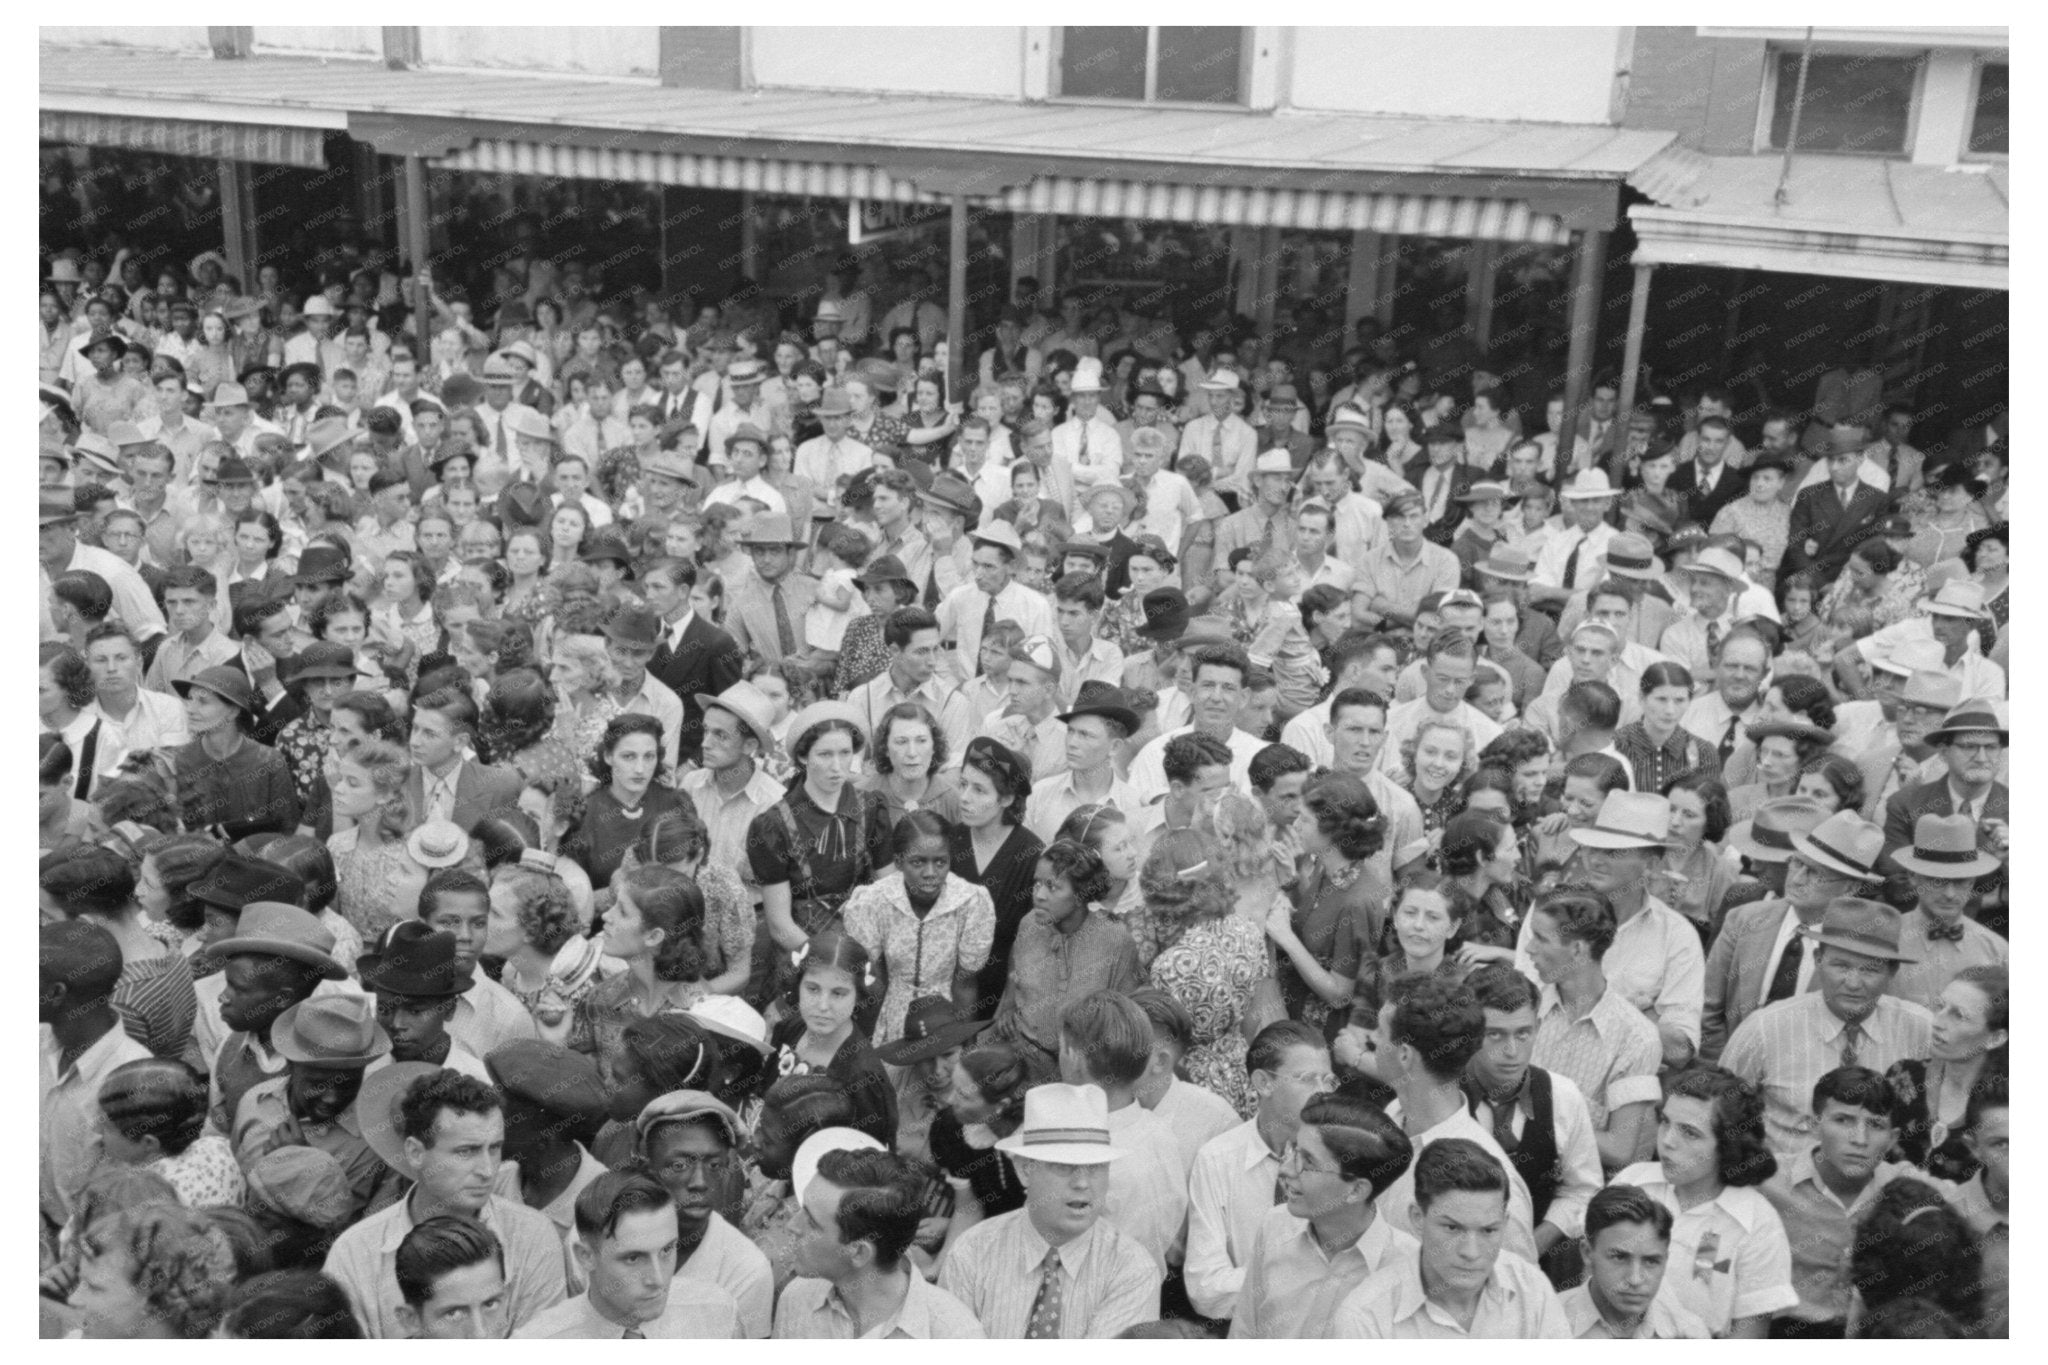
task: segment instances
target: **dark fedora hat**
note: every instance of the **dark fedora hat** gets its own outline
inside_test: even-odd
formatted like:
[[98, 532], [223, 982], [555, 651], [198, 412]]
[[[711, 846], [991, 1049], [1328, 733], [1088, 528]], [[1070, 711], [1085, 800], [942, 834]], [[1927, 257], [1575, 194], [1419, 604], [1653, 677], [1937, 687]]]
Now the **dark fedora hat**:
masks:
[[2002, 745], [2010, 745], [2009, 729], [2003, 719], [1986, 702], [1970, 701], [1950, 712], [1940, 727], [1925, 736], [1925, 742], [1932, 746], [1941, 746], [1952, 742], [1969, 732], [1983, 732], [1994, 733]]
[[313, 544], [301, 553], [294, 579], [296, 585], [315, 585], [347, 582], [352, 575], [352, 561], [347, 551], [337, 547]]
[[357, 973], [364, 988], [376, 993], [432, 998], [446, 998], [464, 994], [474, 983], [474, 966], [458, 967], [455, 937], [450, 933], [433, 930], [419, 919], [399, 921], [384, 932], [373, 948], [358, 958]]
[[130, 348], [129, 342], [118, 333], [110, 332], [105, 335], [94, 338], [82, 349], [82, 353], [89, 357], [92, 351], [103, 346], [112, 347], [116, 361], [126, 356]]
[[917, 583], [910, 576], [902, 561], [894, 555], [881, 555], [872, 560], [860, 574], [855, 577], [854, 582], [864, 588], [883, 583], [905, 583], [915, 587]]
[[890, 1066], [905, 1067], [964, 1045], [981, 1031], [982, 1025], [976, 1020], [963, 1016], [949, 999], [939, 996], [925, 996], [913, 1000], [908, 1007], [903, 1035], [893, 1042], [876, 1050], [876, 1055]]
[[256, 698], [248, 677], [237, 667], [221, 665], [203, 669], [192, 678], [175, 680], [172, 685], [181, 697], [189, 697], [191, 690], [196, 687], [212, 693], [248, 714], [253, 715], [257, 712]]
[[1128, 700], [1120, 688], [1101, 680], [1089, 680], [1082, 683], [1073, 706], [1069, 711], [1056, 717], [1061, 723], [1070, 723], [1081, 716], [1098, 716], [1115, 722], [1123, 727], [1127, 736], [1136, 733], [1141, 724], [1138, 714], [1128, 704]]
[[284, 866], [238, 852], [232, 851], [186, 891], [189, 897], [206, 905], [237, 912], [256, 902], [294, 904], [304, 901], [306, 893], [303, 879]]
[[622, 644], [646, 647], [658, 647], [665, 633], [660, 616], [651, 608], [635, 605], [624, 605], [612, 614], [603, 627], [603, 633], [609, 639]]
[[1919, 958], [1901, 947], [1900, 939], [1902, 915], [1893, 906], [1866, 899], [1846, 896], [1836, 898], [1829, 903], [1819, 924], [1815, 926], [1800, 925], [1796, 931], [1818, 946], [1832, 946], [1861, 955], [1897, 962], [1914, 962]]
[[513, 1039], [490, 1051], [483, 1060], [488, 1073], [505, 1093], [553, 1116], [586, 1123], [602, 1123], [608, 1112], [607, 1092], [595, 1061], [560, 1044], [533, 1038]]
[[632, 554], [622, 537], [609, 530], [600, 530], [586, 537], [579, 551], [579, 560], [584, 563], [615, 562], [622, 567], [630, 570], [632, 563]]
[[359, 674], [353, 650], [349, 647], [327, 641], [316, 641], [306, 647], [292, 662], [289, 675], [282, 679], [287, 685], [314, 678], [354, 680]]
[[1192, 615], [1185, 595], [1180, 589], [1163, 587], [1148, 592], [1140, 602], [1145, 622], [1135, 632], [1144, 638], [1156, 641], [1168, 641], [1177, 639], [1184, 634]]

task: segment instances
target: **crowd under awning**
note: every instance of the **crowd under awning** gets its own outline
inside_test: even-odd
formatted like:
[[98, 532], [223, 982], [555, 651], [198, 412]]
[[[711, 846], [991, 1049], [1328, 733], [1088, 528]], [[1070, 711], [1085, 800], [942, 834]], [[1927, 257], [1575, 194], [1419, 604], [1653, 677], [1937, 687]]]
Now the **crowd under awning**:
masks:
[[1630, 183], [1657, 202], [1630, 208], [1629, 219], [1637, 238], [1634, 264], [1712, 266], [2002, 291], [2009, 289], [2009, 174], [2003, 161], [1928, 166], [1858, 156], [1795, 155], [1787, 176], [1783, 156], [1690, 157], [1664, 159], [1632, 176]]

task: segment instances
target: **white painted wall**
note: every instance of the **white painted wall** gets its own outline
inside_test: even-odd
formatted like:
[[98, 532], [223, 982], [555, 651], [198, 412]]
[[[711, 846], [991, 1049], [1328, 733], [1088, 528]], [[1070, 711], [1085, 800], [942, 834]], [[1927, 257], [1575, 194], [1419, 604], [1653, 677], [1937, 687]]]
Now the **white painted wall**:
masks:
[[64, 46], [114, 46], [164, 50], [211, 51], [207, 26], [46, 26], [39, 28], [39, 41]]
[[253, 26], [253, 46], [256, 53], [274, 52], [380, 58], [383, 53], [381, 28], [377, 26]]
[[655, 77], [658, 73], [659, 36], [657, 26], [607, 26], [595, 24], [582, 27], [507, 25], [502, 27], [458, 26], [427, 26], [421, 32], [422, 57], [427, 65], [509, 69], [596, 75]]
[[756, 86], [871, 90], [1009, 99], [1023, 98], [1023, 29], [1014, 26], [972, 27], [935, 25], [927, 27], [750, 27], [748, 34], [753, 79]]
[[1622, 64], [1622, 29], [1610, 26], [1546, 27], [1303, 27], [1293, 30], [1292, 77], [1281, 104], [1305, 109], [1414, 116], [1576, 123], [1608, 123], [1615, 72]]

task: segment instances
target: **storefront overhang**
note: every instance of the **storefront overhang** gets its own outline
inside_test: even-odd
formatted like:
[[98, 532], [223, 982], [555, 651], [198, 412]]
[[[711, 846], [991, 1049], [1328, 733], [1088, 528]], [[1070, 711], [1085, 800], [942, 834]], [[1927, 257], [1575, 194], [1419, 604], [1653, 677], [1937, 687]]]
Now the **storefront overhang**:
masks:
[[1640, 175], [1630, 182], [1659, 203], [1632, 207], [1628, 214], [1638, 242], [1633, 261], [1640, 265], [1698, 265], [2004, 291], [2009, 288], [2009, 212], [2007, 171], [2003, 163], [1938, 167], [1853, 157], [1796, 156], [1780, 193], [1783, 157], [1693, 157], [1689, 169], [1665, 165], [1658, 175]]
[[325, 169], [324, 130], [317, 127], [276, 126], [253, 123], [44, 109], [39, 116], [40, 140], [88, 146], [125, 148], [168, 155]]
[[42, 105], [61, 110], [88, 96], [243, 104], [293, 117], [342, 115], [351, 134], [390, 155], [422, 155], [449, 169], [610, 179], [770, 193], [936, 202], [959, 194], [978, 206], [1010, 211], [1144, 217], [1244, 226], [1381, 231], [1543, 243], [1618, 226], [1621, 183], [1673, 143], [1672, 133], [1608, 127], [1155, 107], [1128, 108], [821, 91], [718, 91], [475, 71], [391, 70], [373, 63], [266, 57], [213, 61], [143, 53], [44, 47], [41, 56]]

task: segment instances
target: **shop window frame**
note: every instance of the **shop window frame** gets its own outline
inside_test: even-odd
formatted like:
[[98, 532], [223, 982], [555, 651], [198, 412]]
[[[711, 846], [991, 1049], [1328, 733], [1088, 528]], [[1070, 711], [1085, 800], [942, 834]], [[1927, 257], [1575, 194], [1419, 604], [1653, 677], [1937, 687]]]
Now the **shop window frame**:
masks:
[[[1914, 70], [1900, 146], [1874, 150], [1844, 150], [1814, 147], [1802, 142], [1795, 148], [1796, 155], [1835, 156], [1890, 160], [1911, 160], [1917, 142], [1929, 68], [1929, 53], [1923, 49], [1875, 48], [1816, 43], [1813, 52], [1814, 58], [1884, 60], [1912, 63]], [[1781, 154], [1786, 149], [1775, 140], [1773, 127], [1782, 78], [1796, 79], [1800, 44], [1773, 44], [1767, 47], [1763, 80], [1758, 102], [1754, 149], [1760, 154]]]
[[[2009, 162], [2010, 124], [2009, 98], [2010, 64], [2009, 54], [1979, 56], [1973, 67], [1968, 104], [1968, 113], [1963, 131], [1959, 160], [2002, 164]], [[1975, 150], [1971, 145], [1975, 135], [1979, 101], [1987, 67], [1998, 66], [2006, 68], [2008, 92], [2008, 151]]]
[[1065, 93], [1064, 64], [1067, 26], [1051, 26], [1048, 58], [1048, 99], [1064, 103], [1127, 108], [1146, 107], [1213, 111], [1250, 109], [1255, 60], [1258, 54], [1257, 30], [1252, 26], [1215, 26], [1236, 28], [1239, 38], [1236, 98], [1230, 101], [1167, 100], [1157, 97], [1159, 74], [1159, 37], [1161, 28], [1174, 26], [1146, 25], [1145, 94], [1137, 97], [1074, 95]]

